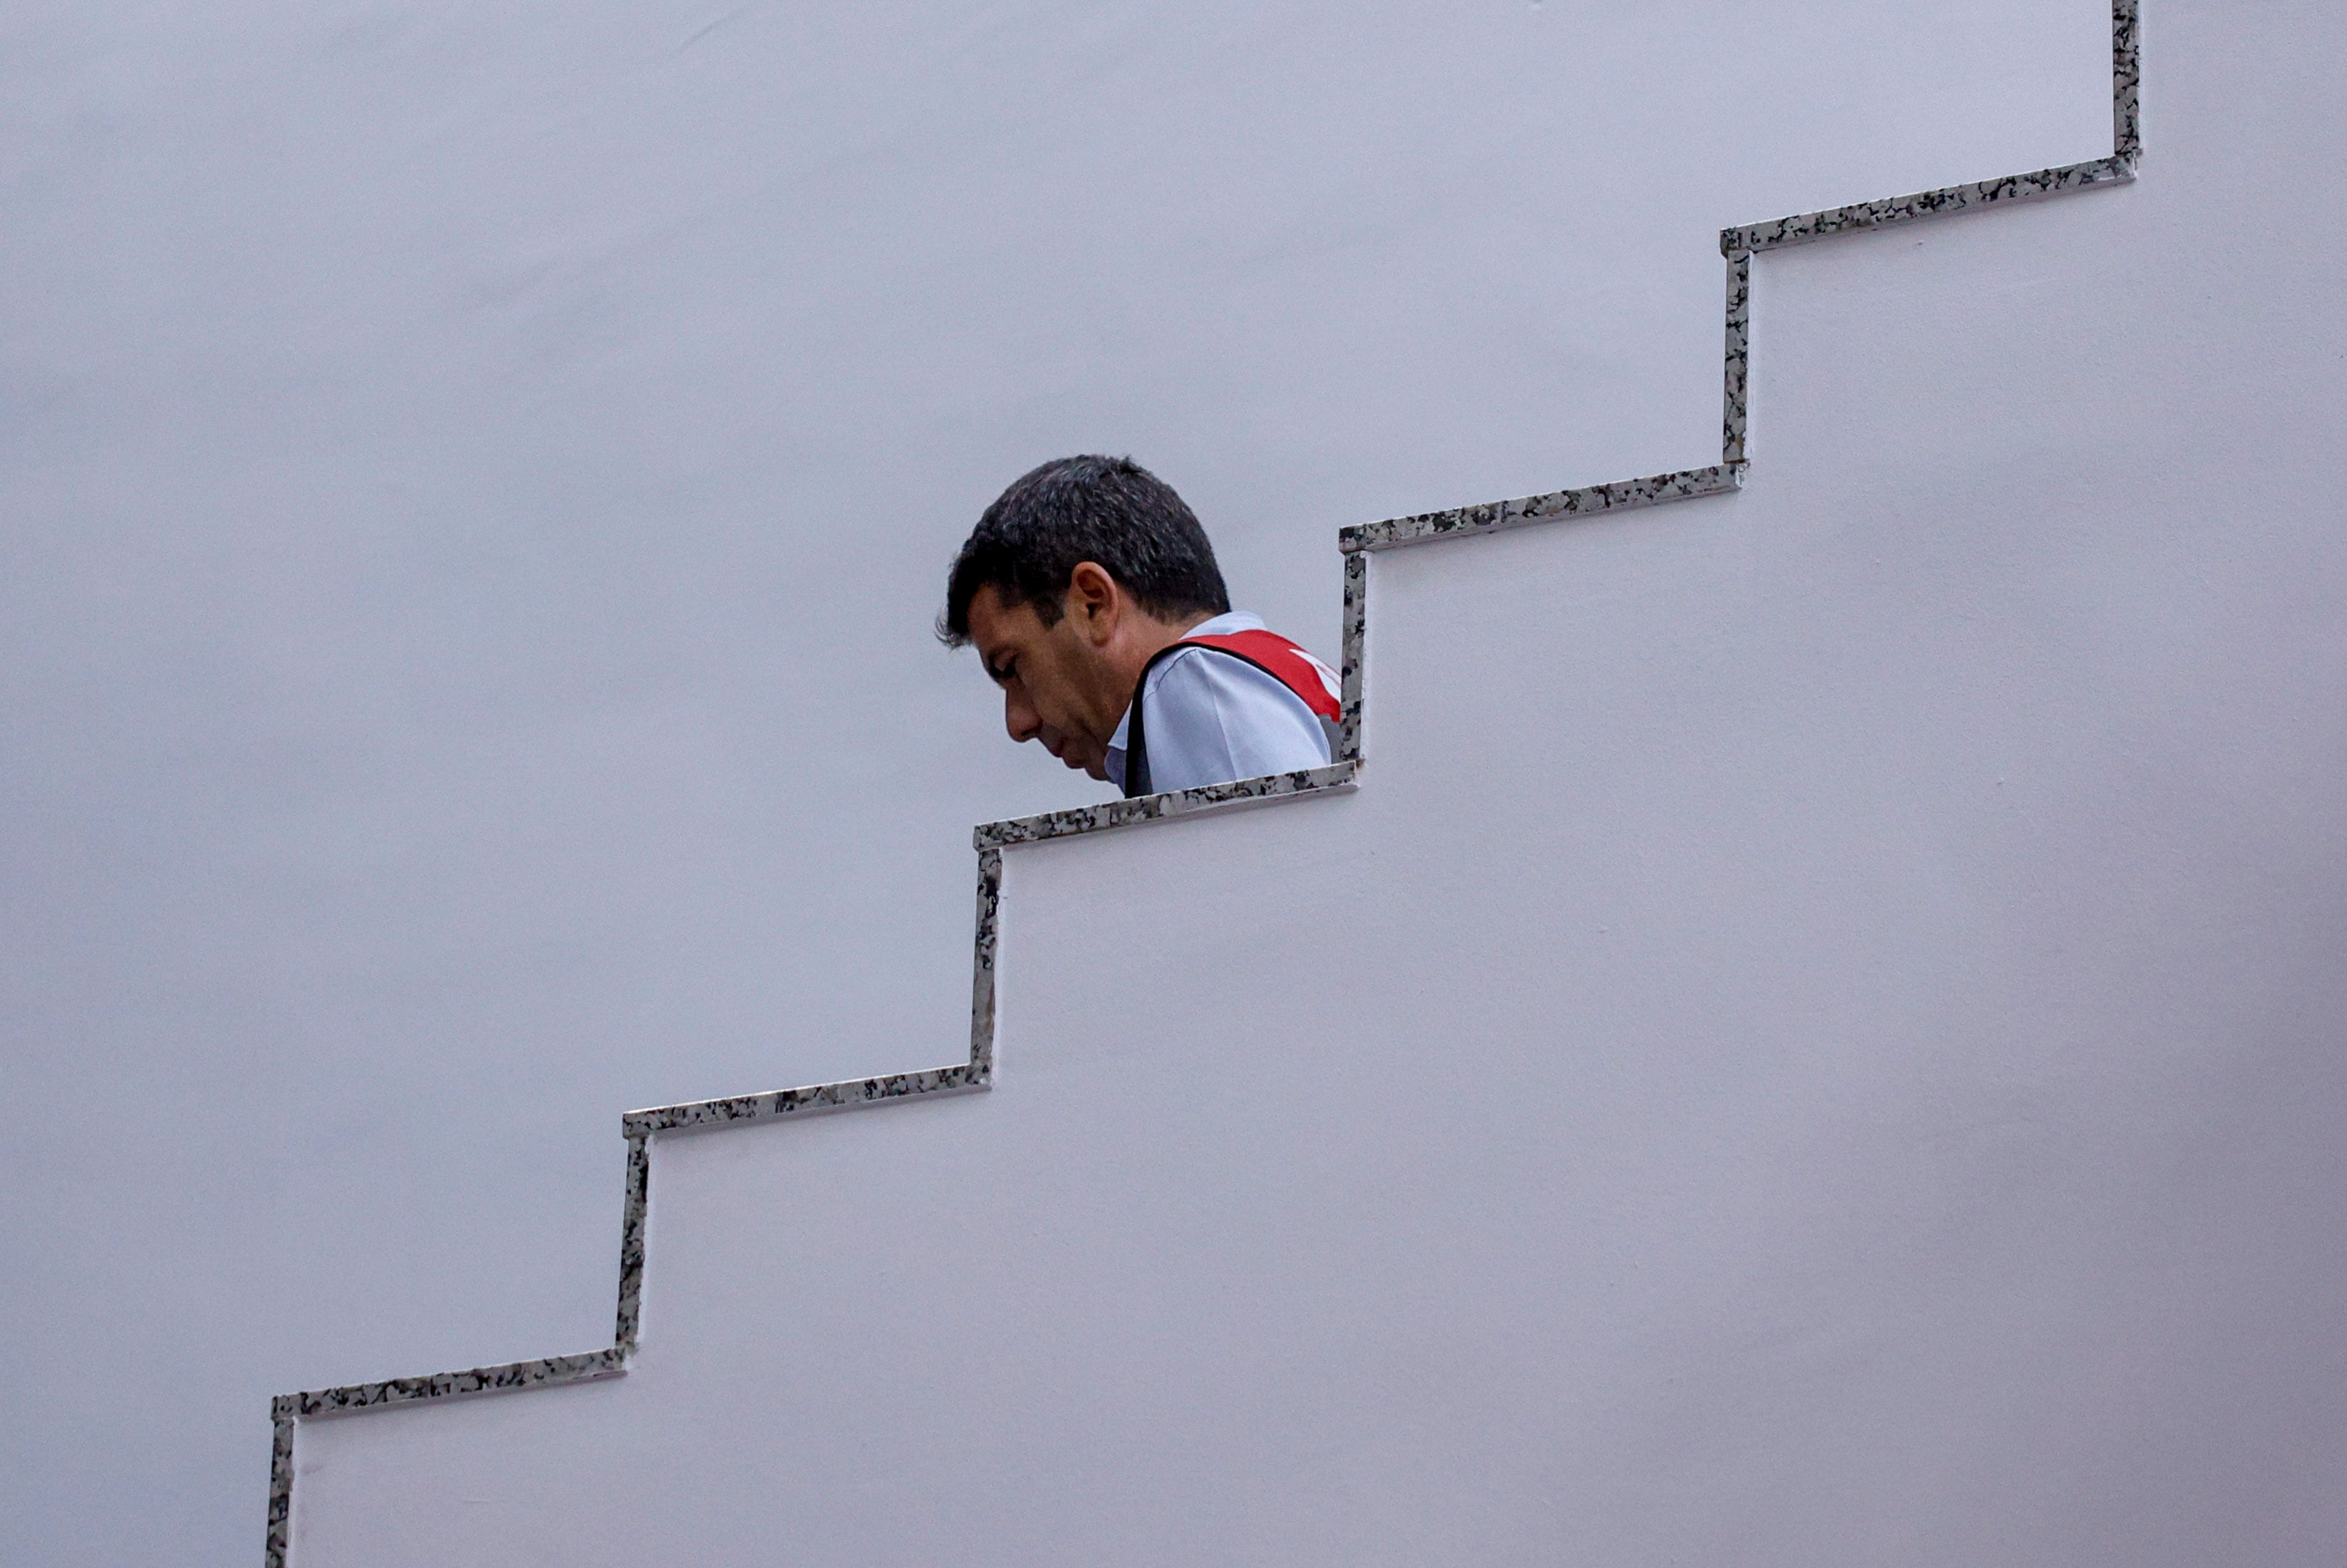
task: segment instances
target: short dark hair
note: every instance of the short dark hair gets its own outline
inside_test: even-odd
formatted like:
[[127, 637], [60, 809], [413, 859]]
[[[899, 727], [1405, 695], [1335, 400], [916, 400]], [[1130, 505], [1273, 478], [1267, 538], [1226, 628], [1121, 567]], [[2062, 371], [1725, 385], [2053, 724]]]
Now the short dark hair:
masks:
[[994, 586], [1006, 606], [1030, 605], [1047, 627], [1060, 620], [1074, 567], [1086, 560], [1097, 563], [1149, 613], [1167, 619], [1189, 614], [1227, 614], [1230, 601], [1209, 540], [1194, 514], [1170, 486], [1127, 457], [1078, 455], [1048, 462], [1018, 479], [986, 510], [951, 566], [946, 607], [936, 626], [940, 640], [954, 647], [969, 642], [969, 607], [980, 587]]

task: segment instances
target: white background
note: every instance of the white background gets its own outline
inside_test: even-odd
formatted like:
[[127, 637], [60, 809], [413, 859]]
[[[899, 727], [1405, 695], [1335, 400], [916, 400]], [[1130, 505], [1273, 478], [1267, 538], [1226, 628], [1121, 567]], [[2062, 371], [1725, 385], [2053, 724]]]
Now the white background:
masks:
[[[1002, 483], [1068, 450], [1131, 451], [1184, 490], [1216, 536], [1239, 601], [1332, 654], [1338, 524], [1716, 460], [1720, 226], [2108, 151], [2107, 21], [2096, 4], [1713, 4], [1321, 7], [593, 5], [14, 5], [0, 25], [0, 1088], [5, 1097], [0, 1508], [12, 1563], [247, 1562], [259, 1552], [272, 1392], [592, 1347], [610, 1337], [623, 1107], [951, 1061], [965, 1037], [972, 821], [1097, 797], [1094, 788], [1003, 743], [990, 688], [927, 636], [950, 549]], [[1645, 571], [1718, 571], [1698, 553]]]
[[1368, 757], [1358, 794], [1007, 851], [998, 1068], [990, 1093], [656, 1141], [642, 1350], [624, 1380], [306, 1423], [297, 1442], [296, 1568], [591, 1563], [884, 1565], [1778, 1563], [1811, 1568], [2172, 1568], [2347, 1561], [2346, 1007], [2347, 553], [2330, 483], [2347, 330], [2328, 283], [2347, 221], [2330, 132], [2347, 19], [2328, 8], [2162, 6], [2150, 37], [2151, 156], [2141, 184], [1770, 253], [1755, 261], [1755, 467], [1742, 494], [1380, 555], [1370, 567]]

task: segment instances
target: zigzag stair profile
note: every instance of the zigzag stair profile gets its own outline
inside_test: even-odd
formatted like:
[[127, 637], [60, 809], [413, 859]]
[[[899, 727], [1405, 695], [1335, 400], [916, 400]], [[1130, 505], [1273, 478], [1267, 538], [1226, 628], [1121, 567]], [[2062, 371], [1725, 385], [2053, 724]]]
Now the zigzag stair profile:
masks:
[[2140, 154], [2137, 0], [2113, 0], [2114, 152], [2101, 159], [1727, 229], [1719, 237], [1727, 273], [1722, 447], [1717, 463], [1668, 473], [1402, 517], [1343, 530], [1342, 730], [1337, 761], [1323, 769], [989, 823], [973, 833], [979, 866], [970, 1036], [966, 1060], [901, 1074], [630, 1111], [620, 1121], [627, 1149], [624, 1216], [613, 1344], [582, 1353], [286, 1394], [272, 1401], [273, 1442], [265, 1560], [273, 1568], [290, 1562], [298, 1431], [304, 1421], [487, 1394], [550, 1388], [625, 1375], [636, 1351], [642, 1312], [647, 1224], [655, 1143], [664, 1136], [984, 1090], [993, 1084], [997, 948], [1006, 849], [1248, 806], [1310, 799], [1354, 790], [1361, 779], [1369, 557], [1381, 552], [1735, 492], [1746, 481], [1750, 277], [1755, 255], [1839, 236], [2130, 182]]

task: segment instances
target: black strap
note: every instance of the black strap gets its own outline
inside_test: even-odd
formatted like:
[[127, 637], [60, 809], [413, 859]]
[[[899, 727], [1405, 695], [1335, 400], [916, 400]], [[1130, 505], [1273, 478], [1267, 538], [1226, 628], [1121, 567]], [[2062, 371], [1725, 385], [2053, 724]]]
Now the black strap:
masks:
[[1143, 697], [1150, 674], [1160, 661], [1186, 644], [1175, 642], [1160, 650], [1147, 662], [1136, 682], [1129, 707], [1123, 779], [1124, 798], [1133, 799], [1151, 793], [1145, 741]]

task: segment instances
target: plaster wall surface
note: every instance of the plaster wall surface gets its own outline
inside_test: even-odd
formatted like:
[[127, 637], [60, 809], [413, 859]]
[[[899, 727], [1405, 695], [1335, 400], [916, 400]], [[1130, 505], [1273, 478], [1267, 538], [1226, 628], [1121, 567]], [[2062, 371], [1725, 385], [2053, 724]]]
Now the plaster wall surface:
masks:
[[1754, 264], [1754, 469], [1739, 494], [1378, 556], [1371, 565], [1368, 759], [1358, 795], [1007, 850], [996, 1085], [989, 1094], [658, 1140], [642, 1349], [624, 1380], [303, 1424], [295, 1542], [301, 1565], [456, 1562], [1996, 1563], [2330, 1562], [2347, 1553], [2347, 1157], [2335, 1132], [2347, 1110], [2347, 832], [2336, 782], [2347, 767], [2347, 553], [2330, 485], [2347, 340], [2330, 277], [2343, 222], [2328, 72], [2347, 26], [2329, 7], [2168, 4], [2147, 18], [2147, 167], [2138, 185], [1764, 254]]
[[885, 1071], [955, 1054], [969, 994], [969, 824], [1091, 799], [1092, 788], [1009, 746], [974, 666], [928, 643], [944, 561], [986, 500], [1034, 461], [1075, 449], [1132, 450], [1196, 503], [1245, 600], [1333, 657], [1341, 524], [1709, 461], [1718, 422], [1718, 226], [2107, 152], [2107, 34], [2097, 0], [1825, 1], [1164, 6], [987, 0], [836, 7], [693, 0], [14, 0], [0, 12], [0, 1553], [13, 1568], [252, 1562], [274, 1393], [590, 1347], [610, 1334], [617, 1109]]

